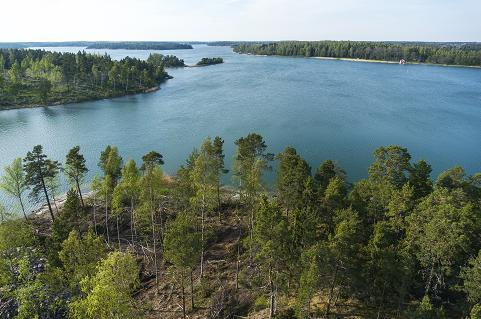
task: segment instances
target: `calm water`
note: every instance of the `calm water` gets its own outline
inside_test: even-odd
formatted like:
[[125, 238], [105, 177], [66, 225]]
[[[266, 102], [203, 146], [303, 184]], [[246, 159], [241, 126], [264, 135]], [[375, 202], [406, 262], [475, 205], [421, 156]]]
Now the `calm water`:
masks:
[[[163, 51], [164, 54], [175, 54], [191, 65], [206, 56], [223, 56], [225, 64], [201, 68], [191, 68], [168, 70], [173, 77], [155, 93], [70, 105], [0, 112], [0, 167], [7, 165], [16, 157], [22, 156], [36, 144], [42, 144], [49, 156], [62, 161], [69, 148], [80, 145], [93, 175], [98, 172], [97, 161], [101, 150], [108, 144], [117, 145], [125, 159], [140, 159], [143, 153], [156, 149], [165, 155], [165, 171], [172, 175], [194, 147], [199, 145], [204, 137], [219, 135], [225, 139], [228, 166], [232, 158], [235, 139], [255, 130], [264, 136], [271, 152], [277, 153], [290, 144], [315, 167], [324, 159], [335, 159], [343, 166], [352, 181], [365, 177], [375, 148], [382, 145], [399, 144], [408, 148], [414, 159], [425, 159], [431, 163], [435, 174], [454, 165], [462, 165], [470, 174], [481, 170], [481, 70], [474, 69], [411, 65], [402, 66], [398, 65], [281, 57], [259, 57], [234, 54], [228, 47], [196, 46], [195, 50]], [[128, 55], [146, 59], [148, 51], [101, 50], [88, 50], [101, 53], [106, 52], [117, 59]], [[56, 50], [77, 52], [80, 48], [55, 48]]]

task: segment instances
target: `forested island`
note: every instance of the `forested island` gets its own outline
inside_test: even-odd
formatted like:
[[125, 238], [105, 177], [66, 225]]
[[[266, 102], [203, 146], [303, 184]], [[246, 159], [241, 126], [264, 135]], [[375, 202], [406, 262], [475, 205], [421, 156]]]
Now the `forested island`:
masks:
[[177, 57], [173, 55], [164, 55], [157, 53], [151, 53], [153, 54], [149, 54], [149, 56], [147, 60], [148, 63], [162, 68], [171, 68], [184, 67], [185, 65], [184, 60]]
[[283, 41], [279, 42], [259, 43], [242, 43], [234, 46], [234, 51], [238, 53], [264, 55], [296, 56], [313, 57], [339, 58], [398, 62], [402, 60], [413, 63], [424, 63], [448, 65], [469, 66], [481, 67], [481, 45], [478, 43], [437, 43], [407, 42], [372, 42], [350, 41], [315, 41], [311, 42], [301, 41]]
[[[355, 318], [395, 318], [418, 319], [451, 318], [481, 319], [481, 174], [467, 175], [461, 167], [449, 168], [432, 181], [431, 167], [425, 160], [413, 161], [407, 149], [394, 145], [377, 148], [367, 178], [350, 184], [345, 172], [335, 161], [326, 160], [313, 170], [294, 148], [288, 147], [278, 154], [271, 154], [262, 136], [252, 133], [235, 140], [236, 151], [232, 168], [234, 188], [222, 188], [221, 179], [229, 170], [225, 165], [224, 141], [219, 137], [205, 139], [198, 149], [194, 149], [174, 176], [166, 176], [162, 171], [164, 156], [155, 150], [143, 155], [141, 163], [123, 159], [117, 146], [107, 146], [99, 157], [100, 174], [90, 181], [84, 180], [89, 169], [78, 145], [69, 151], [63, 164], [48, 158], [40, 144], [7, 167], [0, 181], [1, 190], [18, 202], [18, 209], [0, 207], [0, 317], [5, 318], [191, 318]], [[58, 202], [59, 178], [63, 173], [72, 186], [64, 202]], [[45, 203], [45, 208], [32, 216], [24, 210], [26, 193], [31, 201]], [[268, 191], [262, 177], [275, 166], [277, 176], [273, 191]], [[80, 184], [90, 183], [91, 192], [83, 193]]]
[[224, 63], [223, 58], [219, 57], [214, 57], [212, 58], [203, 58], [198, 62], [197, 62], [196, 66], [206, 66], [211, 65], [220, 64]]
[[169, 78], [164, 67], [183, 66], [183, 61], [173, 56], [153, 55], [146, 61], [134, 58], [126, 57], [119, 61], [112, 60], [109, 55], [101, 55], [89, 54], [83, 51], [76, 54], [68, 53], [49, 52], [42, 50], [0, 49], [0, 109], [41, 105], [60, 104], [107, 98], [150, 91], [158, 88], [159, 84]]
[[87, 46], [87, 49], [115, 49], [138, 50], [174, 50], [193, 49], [192, 45], [188, 44], [172, 42], [158, 42], [138, 41], [133, 42], [95, 42]]

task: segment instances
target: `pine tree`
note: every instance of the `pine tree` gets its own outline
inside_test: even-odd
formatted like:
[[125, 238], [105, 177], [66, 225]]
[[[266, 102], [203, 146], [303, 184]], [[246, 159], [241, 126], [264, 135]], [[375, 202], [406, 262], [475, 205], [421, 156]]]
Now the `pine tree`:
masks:
[[60, 164], [56, 161], [51, 160], [43, 153], [43, 149], [41, 145], [36, 145], [30, 153], [29, 151], [24, 159], [25, 180], [25, 184], [28, 185], [31, 190], [30, 197], [38, 201], [41, 199], [41, 194], [43, 193], [44, 198], [47, 203], [52, 220], [54, 220], [54, 216], [48, 193], [46, 182], [47, 178], [54, 178], [59, 172], [60, 168]]
[[[201, 251], [201, 235], [197, 230], [195, 218], [190, 213], [181, 213], [177, 215], [176, 219], [169, 224], [165, 236], [165, 259], [173, 264], [181, 281], [181, 288], [183, 316], [184, 319], [186, 318], [185, 283], [186, 272], [192, 272], [200, 257]], [[194, 307], [193, 284], [191, 280], [191, 300], [192, 308]]]
[[81, 189], [81, 184], [88, 170], [86, 166], [86, 161], [84, 157], [80, 152], [80, 147], [76, 146], [70, 150], [66, 157], [66, 161], [64, 170], [66, 175], [72, 184], [73, 183], [77, 190], [83, 207], [84, 205], [85, 207], [82, 194]]

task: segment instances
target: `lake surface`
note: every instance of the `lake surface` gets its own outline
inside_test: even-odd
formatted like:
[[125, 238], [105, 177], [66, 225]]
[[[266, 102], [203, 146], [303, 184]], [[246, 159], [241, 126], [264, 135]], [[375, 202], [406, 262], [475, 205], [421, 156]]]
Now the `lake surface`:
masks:
[[[203, 57], [222, 56], [225, 64], [200, 68], [168, 69], [175, 78], [166, 82], [157, 92], [94, 102], [0, 112], [0, 167], [7, 165], [16, 157], [22, 157], [37, 144], [42, 144], [48, 156], [63, 162], [67, 152], [73, 145], [80, 145], [92, 174], [98, 173], [98, 157], [107, 144], [118, 146], [124, 160], [132, 158], [138, 160], [148, 151], [156, 150], [164, 154], [165, 162], [164, 170], [172, 175], [194, 147], [199, 146], [204, 137], [219, 135], [225, 139], [226, 159], [229, 167], [234, 153], [234, 140], [251, 132], [257, 132], [264, 136], [271, 152], [276, 153], [288, 145], [294, 146], [314, 169], [325, 159], [335, 159], [347, 172], [350, 180], [354, 181], [367, 176], [367, 169], [372, 161], [372, 152], [381, 145], [397, 144], [407, 147], [415, 160], [424, 159], [433, 165], [434, 175], [455, 165], [462, 165], [469, 174], [481, 170], [481, 70], [476, 69], [418, 65], [404, 65], [339, 61], [285, 57], [261, 57], [235, 54], [229, 47], [195, 46], [194, 50], [161, 51], [165, 54], [174, 54], [193, 65]], [[146, 58], [150, 51], [112, 50], [86, 50], [90, 52], [109, 53], [115, 60], [127, 56]], [[78, 52], [81, 48], [47, 48], [51, 50]]]

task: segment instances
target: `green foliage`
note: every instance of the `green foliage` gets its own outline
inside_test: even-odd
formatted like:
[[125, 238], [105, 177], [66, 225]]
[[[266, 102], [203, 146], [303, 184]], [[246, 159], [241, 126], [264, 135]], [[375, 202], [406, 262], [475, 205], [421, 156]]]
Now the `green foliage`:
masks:
[[95, 273], [96, 268], [100, 260], [102, 260], [106, 255], [106, 249], [101, 238], [95, 236], [92, 232], [88, 232], [82, 239], [76, 231], [71, 231], [67, 239], [62, 244], [62, 249], [58, 254], [63, 266], [65, 276], [71, 287], [75, 290], [79, 288], [81, 280], [87, 277], [92, 277]]
[[317, 193], [321, 196], [323, 196], [326, 189], [331, 179], [337, 176], [338, 177], [344, 180], [345, 178], [345, 172], [340, 168], [331, 160], [326, 160], [321, 164], [317, 170], [314, 175], [314, 186]]
[[195, 65], [200, 66], [205, 66], [217, 64], [220, 64], [224, 63], [223, 59], [220, 57], [215, 57], [211, 58], [203, 58]]
[[52, 226], [52, 230], [49, 248], [49, 262], [54, 265], [59, 265], [60, 262], [58, 253], [61, 249], [62, 244], [69, 236], [72, 230], [78, 230], [81, 225], [81, 219], [83, 216], [83, 209], [77, 192], [72, 189], [68, 191], [65, 203], [61, 212], [54, 221]]
[[105, 176], [110, 177], [111, 181], [109, 187], [114, 188], [121, 176], [122, 164], [123, 161], [120, 155], [117, 147], [108, 145], [102, 153], [101, 152], [100, 159], [98, 165], [102, 170]]
[[481, 319], [481, 305], [477, 304], [472, 309], [470, 315], [470, 319]]
[[167, 55], [165, 56], [161, 54], [155, 53], [151, 53], [146, 61], [150, 64], [156, 67], [162, 68], [177, 67], [184, 67], [185, 65], [184, 60], [180, 59], [175, 56], [171, 55]]
[[[476, 258], [471, 258], [467, 266], [463, 268], [460, 276], [464, 281], [462, 289], [467, 295], [468, 301], [472, 304], [481, 304], [481, 249]], [[478, 312], [481, 314], [481, 311]]]
[[481, 227], [479, 214], [467, 200], [465, 194], [460, 190], [449, 191], [445, 188], [438, 188], [421, 202], [407, 219], [408, 223], [407, 240], [414, 254], [418, 259], [425, 273], [426, 292], [444, 289], [446, 279], [456, 273], [456, 265], [464, 264], [473, 248], [474, 240]]
[[445, 318], [444, 311], [441, 309], [436, 309], [432, 304], [428, 295], [424, 296], [421, 302], [415, 311], [412, 317], [414, 319], [441, 319]]
[[375, 162], [369, 167], [369, 178], [376, 182], [386, 182], [399, 189], [407, 180], [406, 174], [409, 170], [410, 166], [409, 162], [411, 157], [406, 148], [403, 148], [399, 146], [391, 145], [392, 146], [378, 148], [374, 153]]
[[277, 189], [279, 193], [279, 197], [285, 207], [289, 210], [303, 206], [302, 203], [305, 183], [310, 174], [310, 167], [304, 159], [298, 155], [295, 149], [291, 147], [287, 147], [283, 152], [278, 154], [276, 158], [279, 162], [277, 173]]
[[402, 59], [411, 62], [456, 65], [481, 66], [481, 49], [477, 46], [471, 46], [470, 44], [452, 43], [445, 43], [381, 42], [351, 41], [282, 41], [280, 42], [258, 43], [242, 43], [234, 46], [234, 51], [240, 53], [245, 53], [265, 55], [299, 56], [314, 57], [324, 57], [357, 59], [390, 61], [398, 62]]
[[[193, 284], [189, 293], [184, 291], [190, 275], [199, 273], [202, 279], [203, 258], [212, 258], [209, 243], [227, 241], [226, 267], [218, 268], [220, 276], [230, 275], [230, 262], [236, 261], [236, 293], [230, 281], [219, 290], [215, 282], [205, 285], [211, 274], [212, 263], [204, 263], [209, 266], [199, 291], [205, 306], [211, 297], [209, 313], [215, 313], [225, 305], [238, 300], [257, 309], [269, 308], [271, 317], [294, 318], [293, 305], [298, 318], [317, 316], [331, 317], [347, 301], [369, 311], [369, 316], [389, 317], [397, 310], [402, 318], [443, 318], [445, 305], [449, 315], [479, 317], [481, 298], [481, 256], [479, 238], [481, 231], [481, 174], [467, 175], [461, 167], [455, 167], [440, 174], [434, 186], [430, 177], [431, 167], [424, 160], [412, 164], [407, 150], [398, 146], [381, 147], [375, 152], [368, 178], [351, 185], [347, 183], [345, 173], [332, 161], [325, 161], [312, 177], [308, 163], [290, 146], [278, 155], [277, 193], [266, 193], [262, 181], [263, 174], [269, 170], [273, 155], [268, 153], [266, 143], [260, 135], [253, 133], [236, 141], [237, 150], [234, 159], [234, 175], [239, 184], [240, 201], [235, 198], [221, 204], [220, 190], [222, 174], [226, 173], [222, 138], [205, 139], [199, 151], [195, 149], [173, 179], [165, 177], [161, 168], [163, 156], [154, 150], [143, 156], [141, 169], [132, 159], [124, 165], [116, 147], [108, 146], [101, 154], [99, 165], [103, 172], [103, 179], [93, 179], [92, 189], [105, 200], [105, 225], [108, 236], [109, 212], [120, 221], [120, 231], [126, 228], [125, 216], [129, 211], [133, 250], [140, 244], [153, 248], [156, 275], [162, 258], [171, 269], [181, 287], [182, 308], [185, 313], [185, 294], [195, 296]], [[68, 191], [66, 201], [53, 222], [50, 236], [45, 236], [44, 219], [33, 215], [28, 221], [13, 219], [0, 210], [0, 299], [9, 306], [0, 309], [0, 316], [12, 317], [18, 311], [19, 318], [49, 318], [69, 316], [73, 318], [137, 318], [142, 315], [131, 295], [138, 287], [139, 268], [132, 255], [114, 251], [106, 258], [106, 249], [101, 239], [86, 231], [91, 221], [85, 213], [91, 207], [83, 206], [79, 185], [88, 171], [78, 146], [67, 154], [65, 172], [75, 189]], [[47, 159], [39, 145], [26, 156], [24, 168], [18, 158], [6, 169], [1, 186], [11, 197], [21, 198], [24, 179], [40, 198], [54, 195], [58, 186], [58, 163]], [[210, 218], [216, 207], [227, 215], [224, 221], [217, 222]], [[247, 244], [250, 251], [243, 251], [236, 237]], [[416, 308], [400, 309], [398, 305], [416, 305]], [[246, 286], [250, 296], [244, 297]]]
[[71, 53], [50, 52], [42, 50], [16, 49], [0, 49], [1, 75], [0, 88], [3, 92], [0, 96], [0, 107], [19, 107], [31, 105], [74, 102], [111, 97], [127, 94], [143, 92], [158, 85], [170, 77], [164, 70], [164, 66], [178, 65], [182, 61], [172, 56], [165, 56], [161, 65], [138, 59], [127, 57], [119, 61], [113, 60], [107, 55], [99, 55], [89, 54], [85, 52]]
[[413, 164], [409, 170], [409, 182], [414, 189], [414, 193], [417, 198], [421, 198], [427, 196], [432, 191], [433, 185], [432, 181], [430, 177], [432, 170], [431, 166], [426, 162], [423, 159], [418, 162]]
[[36, 145], [31, 152], [29, 151], [24, 159], [25, 183], [31, 190], [30, 197], [38, 202], [43, 198], [47, 202], [52, 220], [54, 220], [53, 212], [51, 206], [46, 184], [48, 179], [52, 179], [56, 177], [60, 169], [60, 165], [57, 161], [49, 160], [43, 152], [43, 147], [40, 145]]
[[174, 221], [170, 222], [167, 228], [164, 241], [165, 249], [164, 253], [166, 259], [176, 267], [183, 270], [188, 269], [192, 269], [196, 263], [200, 260], [201, 244], [201, 235], [196, 228], [196, 221], [190, 213], [179, 213]]
[[4, 173], [0, 178], [0, 189], [8, 195], [15, 198], [18, 202], [24, 215], [25, 219], [27, 219], [27, 217], [23, 201], [23, 195], [26, 190], [25, 179], [25, 174], [23, 170], [22, 162], [22, 158], [16, 158], [10, 166], [5, 167]]
[[18, 248], [24, 248], [33, 246], [36, 242], [36, 237], [34, 234], [32, 226], [28, 222], [21, 220], [17, 219], [13, 219], [0, 223], [0, 254], [8, 254], [14, 250]]
[[91, 277], [87, 277], [81, 282], [82, 290], [86, 297], [70, 303], [69, 311], [70, 317], [80, 319], [93, 319], [138, 318], [142, 317], [136, 307], [132, 294], [139, 284], [139, 268], [133, 256], [128, 253], [114, 252], [108, 255], [97, 268], [97, 273]]
[[273, 160], [274, 155], [266, 152], [267, 146], [262, 137], [258, 134], [254, 133], [250, 133], [246, 137], [242, 137], [234, 142], [237, 147], [236, 154], [234, 158], [234, 176], [238, 181], [241, 194], [245, 199], [246, 204], [251, 208], [254, 204], [258, 193], [263, 189], [262, 182], [262, 176], [265, 171], [271, 169], [269, 162]]
[[66, 157], [66, 161], [64, 170], [65, 174], [71, 183], [73, 187], [75, 187], [79, 193], [80, 199], [83, 206], [83, 200], [81, 190], [81, 185], [88, 170], [86, 166], [86, 161], [84, 157], [80, 152], [80, 147], [78, 146], [73, 147], [68, 153]]
[[190, 199], [195, 195], [195, 191], [194, 185], [192, 179], [192, 173], [194, 169], [195, 163], [199, 155], [198, 150], [194, 149], [191, 153], [187, 159], [185, 164], [180, 166], [174, 178], [174, 196], [176, 200], [176, 206], [182, 210], [187, 209], [190, 205]]

